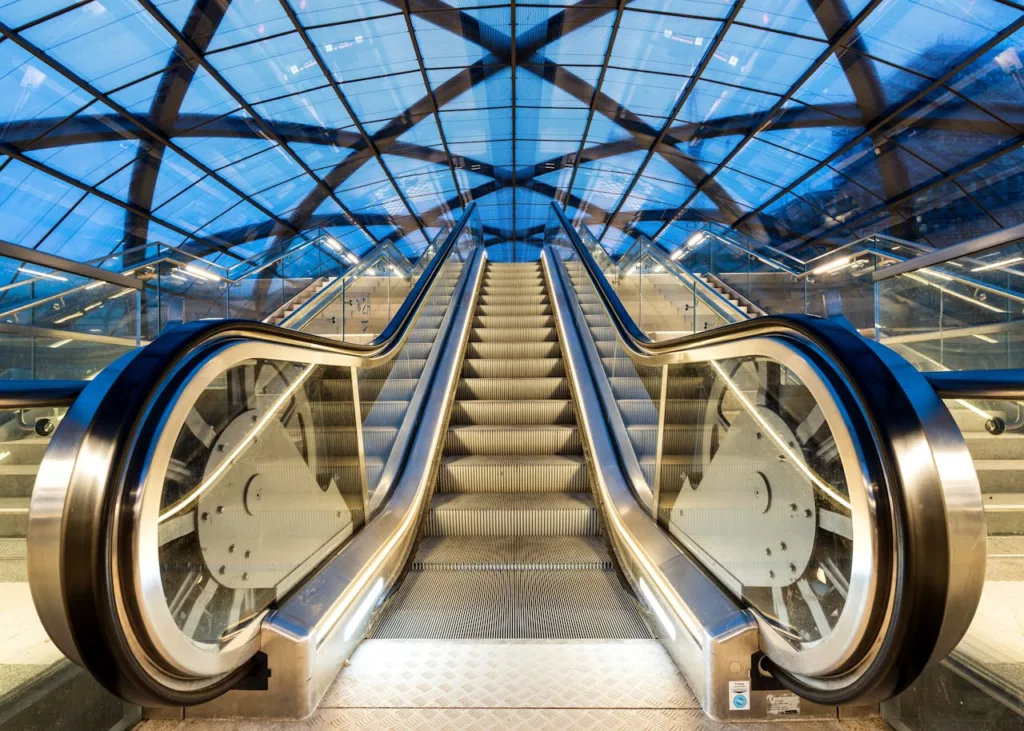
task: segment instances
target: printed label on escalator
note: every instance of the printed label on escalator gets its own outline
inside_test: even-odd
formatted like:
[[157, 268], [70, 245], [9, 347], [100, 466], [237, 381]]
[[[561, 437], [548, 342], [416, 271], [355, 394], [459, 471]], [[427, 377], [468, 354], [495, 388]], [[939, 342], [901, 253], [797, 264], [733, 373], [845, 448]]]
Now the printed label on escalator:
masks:
[[800, 698], [792, 694], [786, 694], [784, 695], [767, 695], [766, 700], [766, 711], [769, 716], [788, 716], [800, 714]]
[[750, 711], [750, 681], [729, 681], [729, 701], [730, 709], [734, 711]]

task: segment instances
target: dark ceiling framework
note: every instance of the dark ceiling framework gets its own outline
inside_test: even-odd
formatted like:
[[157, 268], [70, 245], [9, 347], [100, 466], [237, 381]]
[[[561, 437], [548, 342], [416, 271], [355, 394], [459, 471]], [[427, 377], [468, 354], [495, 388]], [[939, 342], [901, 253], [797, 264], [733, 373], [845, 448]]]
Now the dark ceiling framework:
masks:
[[[493, 239], [528, 240], [543, 233], [543, 225], [518, 230], [515, 192], [524, 187], [573, 207], [603, 226], [602, 237], [612, 228], [635, 234], [638, 222], [664, 221], [653, 237], [661, 236], [675, 221], [693, 218], [692, 204], [702, 192], [718, 209], [697, 214], [763, 237], [767, 208], [862, 140], [899, 146], [883, 132], [906, 119], [921, 128], [984, 131], [994, 116], [1001, 124], [992, 134], [1018, 131], [992, 154], [950, 170], [925, 184], [931, 189], [1010, 150], [1019, 144], [1020, 107], [981, 111], [966, 102], [958, 115], [923, 116], [910, 113], [919, 101], [1024, 26], [1024, 17], [997, 34], [921, 91], [894, 105], [889, 102], [857, 28], [881, 2], [873, 0], [852, 18], [843, 0], [807, 0], [828, 42], [824, 50], [768, 112], [728, 117], [699, 125], [674, 122], [724, 35], [736, 21], [745, 0], [737, 0], [660, 128], [606, 96], [602, 88], [622, 18], [631, 0], [575, 5], [561, 9], [536, 27], [516, 29], [516, 2], [510, 2], [511, 36], [484, 24], [467, 12], [436, 0], [385, 0], [403, 14], [426, 94], [372, 135], [366, 130], [288, 0], [279, 0], [283, 11], [304, 44], [356, 127], [356, 132], [265, 120], [205, 57], [232, 0], [197, 0], [180, 32], [151, 0], [138, 0], [176, 42], [148, 115], [133, 114], [19, 35], [30, 26], [13, 29], [0, 24], [0, 34], [54, 69], [117, 113], [106, 117], [82, 116], [14, 122], [5, 129], [0, 152], [126, 210], [124, 248], [146, 241], [149, 223], [156, 223], [218, 251], [271, 235], [280, 242], [313, 225], [342, 224], [356, 227], [375, 243], [368, 226], [391, 225], [404, 237], [412, 227], [429, 239], [427, 228], [470, 201], [510, 187], [512, 195], [512, 228], [486, 227]], [[588, 108], [586, 124], [577, 151], [541, 162], [522, 172], [516, 162], [516, 114], [512, 113], [512, 166], [510, 170], [451, 153], [440, 112], [454, 99], [510, 67], [514, 110], [517, 70], [537, 75]], [[750, 212], [738, 206], [714, 177], [769, 123], [772, 129], [853, 126], [863, 131]], [[188, 136], [261, 137], [277, 144], [314, 184], [288, 218], [281, 218], [174, 142]], [[198, 236], [155, 215], [152, 206], [159, 169], [168, 148], [266, 216], [266, 223]], [[139, 139], [127, 200], [121, 201], [59, 172], [24, 153], [45, 148], [124, 138]], [[433, 88], [413, 24], [414, 17], [480, 46], [489, 55]], [[611, 13], [615, 16], [595, 85], [542, 54], [546, 45]], [[609, 212], [574, 194], [578, 170], [586, 163], [642, 149], [646, 157]], [[443, 164], [449, 168], [456, 195], [423, 212], [411, 203], [385, 161], [384, 154]], [[375, 159], [406, 211], [406, 215], [355, 214], [346, 207], [335, 191], [368, 161]], [[626, 216], [622, 210], [655, 154], [659, 154], [695, 187], [677, 209], [643, 208]], [[833, 55], [838, 59], [855, 97], [856, 116], [851, 118], [849, 105], [807, 105], [802, 109], [784, 108], [805, 81]], [[181, 114], [184, 97], [200, 67], [216, 80], [250, 118]], [[883, 210], [899, 222], [898, 206], [926, 186], [913, 189], [898, 157], [883, 155], [878, 164], [885, 198], [875, 209], [861, 211], [840, 226], [847, 229]], [[743, 139], [711, 172], [679, 147], [698, 132], [702, 138], [741, 134]], [[289, 141], [346, 147], [352, 153], [321, 177], [290, 148]], [[585, 146], [596, 113], [604, 114], [628, 134], [630, 139]], [[431, 114], [441, 136], [441, 149], [401, 142], [397, 139]], [[458, 169], [470, 169], [491, 179], [466, 191], [459, 184]], [[571, 167], [568, 188], [538, 182], [542, 174]], [[32, 22], [30, 27], [87, 4], [82, 1]], [[343, 213], [325, 215], [315, 213], [330, 198]]]

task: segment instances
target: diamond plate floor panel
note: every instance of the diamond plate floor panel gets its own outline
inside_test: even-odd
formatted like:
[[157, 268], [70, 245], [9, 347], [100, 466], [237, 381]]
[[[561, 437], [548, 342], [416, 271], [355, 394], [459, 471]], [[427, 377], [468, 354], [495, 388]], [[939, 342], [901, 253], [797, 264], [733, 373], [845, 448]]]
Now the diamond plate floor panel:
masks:
[[556, 708], [700, 708], [697, 701], [660, 643], [655, 640], [367, 640], [360, 645], [324, 700], [321, 707]]

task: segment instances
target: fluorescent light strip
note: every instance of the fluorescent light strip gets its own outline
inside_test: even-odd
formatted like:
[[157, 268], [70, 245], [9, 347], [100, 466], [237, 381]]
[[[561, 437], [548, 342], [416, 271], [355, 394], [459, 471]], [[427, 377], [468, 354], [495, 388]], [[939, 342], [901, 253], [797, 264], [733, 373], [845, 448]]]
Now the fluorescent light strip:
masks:
[[73, 341], [70, 339], [64, 339], [55, 342], [47, 346], [52, 349], [59, 348]]
[[1024, 256], [1017, 256], [1008, 259], [985, 265], [972, 269], [972, 272], [981, 272], [1024, 261]]
[[189, 263], [184, 268], [185, 272], [199, 279], [216, 282], [219, 281], [220, 278], [208, 271], [199, 267], [193, 263]]
[[129, 288], [108, 297], [108, 300], [116, 299], [128, 295], [136, 290]]
[[671, 621], [662, 605], [655, 596], [643, 577], [640, 577], [639, 582], [640, 591], [662, 626], [673, 642], [676, 640], [677, 634], [675, 626]]
[[86, 313], [79, 311], [55, 320], [55, 324], [59, 324], [75, 319], [84, 315]]
[[36, 271], [25, 267], [21, 267], [16, 271], [27, 275], [63, 282], [67, 282], [68, 278], [49, 273]]
[[973, 338], [974, 337], [984, 342], [992, 344], [997, 344], [999, 341], [989, 336], [980, 334], [973, 334]]
[[837, 271], [850, 265], [852, 262], [850, 257], [840, 257], [811, 270], [811, 274], [823, 274]]
[[359, 605], [345, 627], [343, 635], [344, 640], [348, 641], [361, 627], [363, 622], [376, 605], [384, 589], [384, 580], [381, 576], [373, 585], [371, 589], [363, 600]]

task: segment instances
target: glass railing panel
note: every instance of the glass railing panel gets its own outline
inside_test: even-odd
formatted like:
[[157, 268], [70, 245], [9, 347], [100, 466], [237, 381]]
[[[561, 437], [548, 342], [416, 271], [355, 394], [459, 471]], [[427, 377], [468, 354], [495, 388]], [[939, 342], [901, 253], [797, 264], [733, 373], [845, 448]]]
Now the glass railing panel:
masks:
[[[637, 460], [640, 477], [650, 494], [643, 494], [642, 488], [636, 495], [642, 504], [652, 505], [654, 498], [658, 467], [659, 430], [663, 367], [645, 366], [634, 361], [620, 344], [595, 287], [578, 259], [569, 256], [562, 262], [580, 309], [574, 313], [580, 326], [591, 334], [601, 368], [608, 380], [616, 413], [612, 417], [620, 431], [630, 441]], [[562, 254], [567, 254], [569, 250], [561, 249]]]
[[52, 433], [66, 412], [66, 407], [0, 410], [0, 615], [4, 629], [4, 655], [0, 660], [0, 704], [49, 672], [65, 659], [50, 640], [37, 616], [27, 581], [26, 552], [26, 534], [29, 504], [37, 472]]
[[1013, 401], [979, 401], [947, 400], [946, 404], [962, 433], [972, 456], [981, 487], [987, 526], [987, 562], [985, 582], [980, 603], [970, 628], [947, 662], [971, 679], [972, 683], [983, 691], [1014, 700], [1017, 709], [1024, 710], [1024, 602], [1024, 403]]
[[[363, 436], [365, 447], [369, 510], [372, 515], [384, 501], [392, 484], [385, 476], [397, 468], [397, 460], [402, 457], [394, 452], [397, 435], [405, 420], [431, 351], [435, 347], [442, 323], [451, 306], [457, 282], [473, 248], [482, 243], [479, 227], [467, 225], [463, 229], [452, 253], [442, 266], [419, 316], [399, 354], [386, 364], [358, 372], [360, 405], [363, 422]], [[396, 282], [406, 282], [399, 271], [393, 272]]]
[[139, 298], [137, 289], [80, 275], [3, 258], [0, 262], [0, 323], [74, 332], [97, 334], [110, 337], [136, 337], [139, 324]]
[[170, 451], [159, 501], [158, 559], [167, 615], [191, 642], [213, 649], [222, 647], [300, 580], [304, 574], [362, 525], [365, 516], [356, 424], [356, 412], [351, 369], [258, 359], [245, 361], [216, 376], [196, 397]]
[[949, 275], [935, 268], [926, 268], [884, 279], [876, 283], [878, 302], [878, 333], [880, 341], [898, 351], [920, 370], [951, 370], [1020, 367], [1020, 349], [1018, 345], [1024, 318], [1024, 297], [1019, 303], [1015, 297]]
[[60, 334], [42, 335], [27, 333], [15, 326], [0, 329], [0, 378], [20, 380], [38, 379], [57, 380], [76, 380], [89, 379], [120, 356], [136, 348], [135, 339], [95, 338], [75, 333], [68, 333], [66, 338]]
[[787, 366], [765, 357], [745, 357], [669, 366], [658, 514], [658, 521], [703, 561], [725, 585], [771, 622], [796, 650], [811, 647], [831, 633], [846, 602], [853, 561], [853, 527], [849, 490], [832, 431], [812, 393]]

